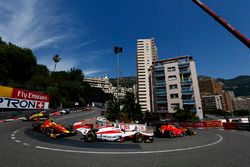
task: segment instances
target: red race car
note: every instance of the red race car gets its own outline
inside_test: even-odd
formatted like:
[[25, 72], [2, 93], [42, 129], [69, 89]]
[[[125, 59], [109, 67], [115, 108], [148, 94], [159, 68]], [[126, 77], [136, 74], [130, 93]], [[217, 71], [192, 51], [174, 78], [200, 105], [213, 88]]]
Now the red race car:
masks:
[[37, 122], [32, 124], [33, 130], [39, 131], [46, 134], [48, 136], [52, 138], [57, 138], [57, 136], [72, 136], [77, 134], [77, 131], [72, 128], [74, 127], [66, 127], [60, 124], [56, 123], [51, 119], [48, 119], [42, 122]]
[[189, 135], [194, 135], [197, 133], [191, 129], [187, 128], [178, 128], [173, 125], [161, 125], [161, 126], [156, 128], [156, 136], [161, 137], [167, 137], [171, 138], [180, 136]]

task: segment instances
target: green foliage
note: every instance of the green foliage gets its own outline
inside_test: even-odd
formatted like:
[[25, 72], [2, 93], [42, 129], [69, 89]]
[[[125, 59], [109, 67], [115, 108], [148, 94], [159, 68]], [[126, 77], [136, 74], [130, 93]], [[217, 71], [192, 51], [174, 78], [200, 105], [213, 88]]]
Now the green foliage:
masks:
[[0, 44], [0, 82], [5, 85], [8, 84], [13, 81], [16, 81], [18, 87], [19, 86], [21, 82], [22, 84], [29, 81], [33, 75], [37, 64], [36, 59], [31, 50], [26, 48], [22, 48], [17, 46], [10, 43], [8, 44], [4, 42], [1, 39]]
[[[119, 82], [122, 87], [126, 87], [129, 88], [133, 87], [133, 84], [134, 86], [137, 82], [137, 77], [132, 76], [130, 77], [124, 77], [120, 78], [120, 82]], [[114, 87], [115, 86], [117, 85], [117, 79], [115, 78], [111, 78], [110, 81]]]
[[226, 116], [230, 115], [230, 113], [223, 110], [218, 109], [216, 110], [206, 110], [202, 111], [206, 114], [209, 114], [221, 116]]
[[238, 77], [231, 79], [217, 79], [224, 84], [222, 84], [224, 90], [227, 90], [234, 91], [236, 97], [237, 96], [250, 96], [250, 76], [238, 76]]
[[228, 112], [221, 110], [207, 110], [203, 112], [206, 114], [208, 114], [220, 116], [246, 116], [250, 115], [250, 112], [247, 110], [237, 110], [232, 112]]
[[173, 114], [173, 116], [176, 120], [180, 122], [193, 121], [199, 121], [199, 118], [194, 114], [189, 111], [184, 110], [180, 109], [178, 109], [176, 113]]
[[119, 101], [111, 101], [111, 100], [107, 102], [107, 110], [104, 115], [105, 115], [105, 116], [108, 120], [113, 121], [120, 119], [120, 114], [119, 116], [120, 112], [120, 106], [118, 102]]
[[[119, 101], [109, 101], [107, 104], [107, 111], [105, 114], [106, 118], [112, 121], [118, 120], [126, 122], [139, 121], [143, 120], [143, 113], [141, 112], [141, 108], [139, 104], [135, 102], [134, 94], [132, 93], [127, 92], [127, 93], [124, 98], [120, 100], [120, 103], [117, 102]], [[120, 111], [120, 105], [122, 109]]]
[[249, 116], [250, 115], [250, 111], [246, 110], [236, 110], [238, 111], [234, 111], [233, 114], [233, 115], [238, 116]]
[[120, 112], [125, 113], [127, 113], [123, 115], [126, 116], [128, 120], [134, 121], [137, 120], [142, 120], [143, 116], [143, 114], [142, 114], [140, 105], [137, 103], [135, 103], [135, 98], [133, 93], [127, 92], [125, 96], [121, 101], [122, 107], [122, 111]]
[[[97, 88], [93, 88], [87, 83], [83, 81], [83, 72], [79, 69], [73, 68], [66, 72], [67, 71], [52, 72], [50, 73], [47, 67], [43, 65], [37, 65], [35, 57], [30, 49], [21, 48], [10, 43], [8, 44], [0, 38], [0, 85], [2, 85], [42, 92], [50, 95], [50, 107], [54, 108], [63, 107], [75, 107], [75, 102], [80, 103], [78, 107], [82, 107], [93, 102], [105, 102], [112, 97], [108, 94], [105, 94], [101, 89]], [[56, 55], [52, 58], [56, 65], [61, 59], [59, 55]]]

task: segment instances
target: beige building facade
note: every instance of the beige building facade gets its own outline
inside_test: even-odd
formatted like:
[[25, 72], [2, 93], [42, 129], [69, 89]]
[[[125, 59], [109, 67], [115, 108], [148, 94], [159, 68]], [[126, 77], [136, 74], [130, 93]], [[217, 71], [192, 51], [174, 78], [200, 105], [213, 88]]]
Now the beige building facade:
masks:
[[151, 109], [150, 92], [150, 87], [149, 82], [150, 84], [149, 76], [149, 72], [148, 70], [150, 66], [151, 66], [153, 62], [158, 60], [158, 56], [157, 49], [156, 47], [154, 38], [150, 38], [152, 39], [138, 39], [137, 42], [136, 60], [137, 68], [137, 97], [138, 101], [141, 106], [143, 112], [152, 110]]
[[191, 56], [183, 56], [154, 62], [150, 69], [150, 82], [152, 103], [151, 104], [153, 112], [164, 113], [175, 113], [178, 108], [186, 110], [195, 113], [201, 119], [203, 119], [203, 114], [200, 95], [195, 64], [195, 62]]

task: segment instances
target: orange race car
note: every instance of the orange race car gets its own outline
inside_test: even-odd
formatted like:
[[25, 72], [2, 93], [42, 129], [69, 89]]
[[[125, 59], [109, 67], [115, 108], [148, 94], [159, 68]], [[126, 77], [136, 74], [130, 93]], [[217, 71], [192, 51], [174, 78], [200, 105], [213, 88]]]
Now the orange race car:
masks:
[[66, 127], [61, 124], [59, 124], [55, 122], [51, 119], [50, 118], [41, 122], [37, 122], [32, 124], [33, 130], [39, 131], [46, 134], [48, 136], [52, 138], [57, 138], [59, 136], [72, 136], [77, 134], [77, 131], [73, 129], [73, 127], [72, 126]]

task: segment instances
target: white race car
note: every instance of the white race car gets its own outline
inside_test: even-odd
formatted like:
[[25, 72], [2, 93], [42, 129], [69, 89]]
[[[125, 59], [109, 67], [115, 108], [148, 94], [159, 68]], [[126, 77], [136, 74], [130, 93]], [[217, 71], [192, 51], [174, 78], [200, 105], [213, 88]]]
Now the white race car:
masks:
[[86, 142], [93, 142], [97, 140], [112, 141], [119, 141], [123, 142], [126, 140], [132, 140], [137, 143], [145, 142], [148, 143], [152, 143], [153, 141], [153, 131], [146, 130], [146, 125], [142, 124], [118, 124], [120, 123], [113, 124], [109, 124], [105, 122], [100, 121], [96, 120], [95, 124], [87, 124], [83, 121], [74, 123], [74, 127], [78, 127], [76, 129], [83, 135]]

